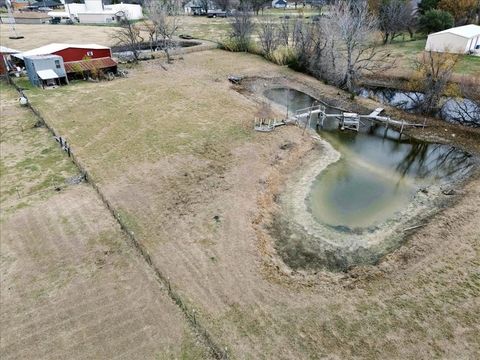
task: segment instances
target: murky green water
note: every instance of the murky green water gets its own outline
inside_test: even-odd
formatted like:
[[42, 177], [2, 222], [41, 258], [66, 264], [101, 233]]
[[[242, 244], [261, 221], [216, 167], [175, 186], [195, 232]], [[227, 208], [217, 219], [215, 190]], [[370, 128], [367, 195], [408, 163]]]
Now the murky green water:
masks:
[[[378, 224], [390, 218], [408, 205], [416, 192], [428, 185], [446, 183], [466, 174], [472, 165], [470, 155], [451, 146], [424, 142], [408, 138], [396, 131], [365, 121], [359, 132], [338, 130], [338, 119], [332, 118], [325, 122], [324, 128], [318, 130], [322, 137], [341, 153], [341, 159], [319, 174], [312, 187], [307, 203], [313, 215], [319, 222], [343, 231], [348, 231], [358, 228], [373, 228]], [[265, 97], [288, 108], [290, 113], [298, 109], [310, 106], [316, 101], [309, 96], [295, 90], [282, 88], [266, 90]], [[338, 110], [327, 109], [327, 113], [338, 113]]]

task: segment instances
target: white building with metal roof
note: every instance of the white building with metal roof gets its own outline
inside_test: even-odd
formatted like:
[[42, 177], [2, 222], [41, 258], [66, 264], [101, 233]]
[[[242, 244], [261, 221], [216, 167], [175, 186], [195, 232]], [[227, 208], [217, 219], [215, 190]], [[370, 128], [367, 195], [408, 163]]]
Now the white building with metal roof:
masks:
[[427, 41], [425, 51], [444, 52], [464, 54], [472, 53], [480, 55], [480, 26], [471, 24], [471, 25], [456, 27], [435, 33], [429, 35]]
[[81, 23], [91, 24], [110, 23], [118, 22], [121, 18], [125, 17], [129, 20], [139, 20], [143, 18], [143, 11], [141, 5], [135, 4], [125, 4], [121, 2], [117, 4], [105, 5], [102, 0], [85, 0], [84, 3], [65, 3], [65, 11], [61, 12], [50, 12], [47, 14], [53, 18], [65, 18], [76, 19]]

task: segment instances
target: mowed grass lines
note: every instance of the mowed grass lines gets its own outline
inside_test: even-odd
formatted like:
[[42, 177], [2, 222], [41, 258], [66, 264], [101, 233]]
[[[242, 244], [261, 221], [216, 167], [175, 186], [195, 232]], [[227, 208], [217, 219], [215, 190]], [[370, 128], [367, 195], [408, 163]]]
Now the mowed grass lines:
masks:
[[70, 159], [66, 157], [58, 145], [52, 138], [49, 132], [44, 128], [34, 127], [37, 121], [29, 110], [20, 106], [17, 92], [11, 87], [0, 81], [1, 110], [2, 118], [0, 125], [1, 135], [0, 146], [1, 150], [0, 163], [0, 177], [1, 181], [0, 194], [0, 201], [4, 208], [19, 200], [25, 205], [29, 203], [32, 195], [47, 195], [53, 193], [54, 187], [61, 187], [65, 185], [65, 180], [69, 177], [76, 175], [78, 171]]
[[2, 246], [0, 269], [2, 276], [2, 291], [0, 297], [0, 323], [2, 330], [0, 349], [3, 359], [50, 359], [55, 358], [68, 359], [81, 358], [110, 359], [118, 356], [123, 358], [168, 359], [208, 359], [208, 353], [196, 340], [179, 309], [162, 289], [147, 268], [144, 262], [128, 244], [120, 229], [89, 185], [75, 185], [52, 196], [47, 200], [16, 211], [1, 222]]
[[0, 260], [1, 285], [0, 298], [0, 351], [3, 359], [110, 359], [116, 357], [150, 359], [201, 359], [210, 357], [205, 348], [199, 344], [179, 309], [160, 286], [144, 261], [129, 244], [119, 226], [89, 184], [67, 185], [58, 192], [45, 188], [45, 196], [17, 198], [16, 194], [9, 194], [9, 189], [16, 189], [23, 194], [50, 182], [57, 175], [61, 181], [66, 176], [76, 173], [76, 169], [45, 128], [31, 128], [35, 121], [29, 110], [18, 105], [16, 92], [12, 88], [1, 85], [2, 116], [2, 174], [1, 178], [2, 206], [0, 226], [1, 245]]
[[[257, 105], [231, 89], [227, 77], [232, 70], [231, 60], [237, 55], [220, 51], [211, 51], [191, 55], [164, 70], [154, 62], [144, 63], [131, 72], [131, 77], [110, 82], [76, 84], [47, 92], [34, 92], [30, 98], [53, 126], [73, 144], [73, 149], [92, 165], [92, 161], [98, 162], [91, 170], [96, 171], [97, 165], [101, 167], [102, 176], [126, 168], [138, 160], [153, 162], [162, 157], [174, 154], [192, 154], [209, 159], [211, 151], [227, 153], [232, 143], [247, 140], [252, 134], [250, 125]], [[258, 71], [272, 66], [260, 58], [249, 56], [249, 61], [240, 61], [237, 71], [248, 70]]]

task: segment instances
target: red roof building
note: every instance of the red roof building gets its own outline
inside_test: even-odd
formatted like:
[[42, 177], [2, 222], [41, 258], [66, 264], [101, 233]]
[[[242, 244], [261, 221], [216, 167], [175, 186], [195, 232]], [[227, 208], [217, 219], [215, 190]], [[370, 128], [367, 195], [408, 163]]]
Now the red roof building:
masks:
[[91, 70], [111, 70], [116, 71], [117, 63], [112, 57], [111, 48], [94, 44], [84, 44], [80, 45], [74, 44], [62, 44], [54, 43], [18, 54], [13, 55], [22, 60], [24, 56], [49, 55], [57, 55], [63, 58], [65, 68], [68, 74]]

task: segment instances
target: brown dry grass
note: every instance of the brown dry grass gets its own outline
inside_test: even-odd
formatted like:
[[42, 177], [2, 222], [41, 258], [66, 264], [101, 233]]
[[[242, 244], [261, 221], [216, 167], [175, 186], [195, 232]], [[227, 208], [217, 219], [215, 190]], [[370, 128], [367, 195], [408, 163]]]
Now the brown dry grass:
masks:
[[[94, 191], [88, 184], [66, 186], [59, 193], [48, 187], [39, 195], [30, 195], [17, 199], [15, 194], [2, 196], [0, 227], [0, 274], [0, 323], [1, 333], [0, 350], [2, 359], [86, 359], [138, 358], [147, 359], [200, 358], [207, 357], [205, 351], [197, 342], [182, 314], [158, 283], [149, 269], [128, 244], [127, 240]], [[33, 183], [41, 182], [51, 174], [74, 174], [75, 170], [45, 129], [27, 127], [22, 131], [22, 125], [32, 125], [31, 113], [16, 102], [16, 92], [2, 84], [1, 89], [2, 120], [0, 126], [2, 136], [1, 149], [2, 169], [0, 179], [2, 190], [16, 184], [24, 196]], [[31, 166], [39, 167], [32, 174]]]
[[13, 40], [8, 38], [11, 34], [8, 24], [0, 24], [0, 44], [17, 50], [24, 51], [52, 43], [71, 43], [75, 44], [90, 43], [94, 43], [108, 46], [113, 45], [111, 35], [116, 29], [114, 27], [102, 26], [51, 25], [47, 24], [42, 25], [28, 24], [16, 24], [17, 33], [25, 37], [22, 39]]
[[[64, 156], [58, 145], [45, 128], [34, 128], [37, 121], [29, 111], [21, 111], [17, 93], [13, 91], [2, 81], [0, 85], [0, 90], [2, 94], [2, 100], [0, 106], [0, 111], [2, 115], [2, 134], [0, 142], [0, 151], [1, 155], [0, 164], [2, 183], [0, 190], [0, 199], [4, 211], [12, 211], [19, 206], [27, 206], [31, 200], [47, 196], [56, 187], [63, 187], [67, 178], [77, 175], [77, 170], [68, 157]], [[33, 145], [26, 147], [25, 143]]]
[[[476, 178], [467, 188], [469, 195], [410, 238], [409, 243], [377, 267], [366, 267], [348, 275], [319, 273], [311, 277], [280, 271], [274, 265], [282, 266], [271, 252], [271, 240], [257, 220], [266, 201], [262, 195], [297, 166], [297, 160], [310, 150], [311, 144], [294, 128], [284, 128], [267, 135], [252, 133], [251, 124], [258, 107], [256, 103], [233, 90], [225, 78], [231, 73], [255, 76], [286, 76], [306, 83], [307, 77], [273, 65], [255, 56], [214, 51], [187, 55], [165, 71], [155, 62], [144, 63], [132, 72], [129, 78], [96, 84], [80, 83], [50, 92], [35, 92], [31, 96], [48, 120], [67, 137], [108, 198], [121, 213], [151, 254], [155, 265], [167, 276], [189, 305], [197, 310], [201, 322], [211, 331], [218, 342], [228, 347], [231, 357], [276, 359], [327, 358], [403, 359], [408, 358], [473, 358], [480, 350], [480, 343], [476, 335], [480, 329], [480, 286], [478, 277], [480, 228], [475, 219], [480, 201], [480, 181]], [[334, 95], [337, 91], [309, 78], [308, 83], [320, 91]], [[295, 144], [288, 150], [281, 150], [279, 146], [287, 142]], [[259, 230], [267, 235], [261, 242], [258, 237]]]

